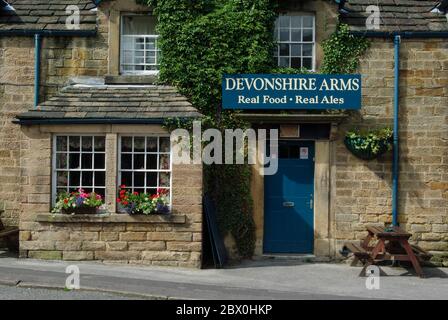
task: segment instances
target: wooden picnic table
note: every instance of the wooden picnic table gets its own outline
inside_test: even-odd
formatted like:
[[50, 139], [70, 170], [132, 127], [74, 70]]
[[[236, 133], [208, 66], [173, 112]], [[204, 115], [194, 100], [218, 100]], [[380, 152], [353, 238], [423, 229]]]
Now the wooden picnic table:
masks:
[[[345, 255], [349, 252], [353, 253], [355, 257], [353, 264], [354, 266], [358, 260], [362, 262], [364, 266], [360, 275], [365, 275], [367, 266], [377, 264], [382, 261], [407, 261], [411, 262], [414, 269], [418, 276], [424, 277], [422, 269], [420, 265], [420, 261], [427, 261], [431, 259], [432, 255], [415, 245], [411, 245], [408, 240], [412, 235], [398, 227], [391, 227], [387, 228], [375, 226], [367, 226], [368, 236], [360, 243], [345, 243], [341, 254]], [[374, 242], [373, 246], [370, 245]]]
[[[426, 253], [416, 246], [411, 246], [408, 240], [412, 235], [398, 227], [385, 228], [373, 226], [367, 227], [368, 234], [361, 244], [361, 246], [367, 253], [363, 270], [364, 274], [366, 269], [370, 265], [375, 264], [381, 261], [410, 261], [415, 271], [419, 277], [424, 277], [423, 271], [420, 264], [419, 257], [414, 252], [421, 253], [422, 257]], [[370, 246], [371, 240], [376, 240], [375, 246]]]

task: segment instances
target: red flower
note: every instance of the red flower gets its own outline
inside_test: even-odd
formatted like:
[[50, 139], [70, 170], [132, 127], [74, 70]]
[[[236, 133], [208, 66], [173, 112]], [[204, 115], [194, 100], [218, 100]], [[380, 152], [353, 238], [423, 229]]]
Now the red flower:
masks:
[[126, 185], [123, 184], [119, 187], [122, 189], [126, 188]]
[[117, 199], [117, 203], [121, 203], [121, 199]]
[[67, 204], [69, 202], [68, 199], [64, 199], [64, 203]]
[[137, 196], [140, 194], [137, 192], [132, 193]]
[[122, 204], [124, 205], [128, 205], [129, 202], [127, 201], [123, 201]]

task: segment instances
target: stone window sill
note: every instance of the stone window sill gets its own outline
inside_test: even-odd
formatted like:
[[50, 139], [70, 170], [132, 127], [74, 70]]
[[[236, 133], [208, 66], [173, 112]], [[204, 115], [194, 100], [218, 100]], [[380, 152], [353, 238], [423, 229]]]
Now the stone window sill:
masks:
[[186, 215], [176, 215], [178, 214], [164, 215], [132, 216], [125, 214], [105, 214], [85, 215], [81, 214], [75, 215], [53, 214], [42, 214], [37, 216], [36, 221], [40, 222], [55, 223], [132, 223], [165, 224], [186, 224]]

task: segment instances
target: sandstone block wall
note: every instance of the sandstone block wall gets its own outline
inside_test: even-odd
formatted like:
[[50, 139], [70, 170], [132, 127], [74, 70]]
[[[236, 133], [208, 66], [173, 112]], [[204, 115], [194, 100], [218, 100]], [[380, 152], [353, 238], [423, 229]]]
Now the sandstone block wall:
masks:
[[[33, 107], [34, 95], [34, 39], [30, 37], [0, 37], [0, 208], [5, 210], [2, 218], [5, 225], [18, 225], [19, 221], [20, 195], [19, 190], [21, 181], [20, 150], [21, 133], [20, 127], [12, 122], [17, 114], [24, 112]], [[41, 82], [40, 101], [46, 100], [65, 85], [70, 77], [79, 76], [103, 76], [107, 74], [108, 52], [108, 21], [107, 12], [98, 10], [98, 36], [90, 38], [53, 37], [49, 38], [44, 37], [42, 41], [41, 70]]]
[[[400, 137], [399, 220], [402, 227], [413, 233], [412, 240], [424, 249], [429, 250], [437, 255], [434, 261], [448, 260], [448, 44], [440, 39], [428, 40], [417, 40], [403, 39], [401, 51], [400, 90]], [[339, 128], [340, 136], [334, 148], [334, 156], [336, 163], [336, 171], [333, 232], [339, 248], [341, 243], [348, 239], [359, 239], [365, 236], [365, 225], [391, 223], [391, 190], [392, 154], [388, 153], [380, 159], [372, 161], [362, 161], [350, 154], [343, 144], [343, 136], [347, 130], [354, 128], [375, 128], [393, 125], [394, 54], [392, 41], [374, 40], [371, 47], [362, 59], [359, 72], [363, 75], [363, 106], [360, 113], [354, 115]]]
[[[22, 257], [45, 259], [84, 260], [98, 260], [108, 262], [163, 265], [189, 267], [200, 267], [202, 248], [202, 167], [198, 165], [173, 166], [172, 190], [173, 220], [162, 222], [144, 216], [133, 219], [126, 214], [117, 214], [110, 212], [110, 216], [99, 222], [85, 217], [82, 221], [76, 221], [76, 217], [68, 222], [58, 222], [50, 217], [43, 221], [38, 218], [42, 216], [48, 216], [51, 208], [51, 133], [40, 133], [39, 126], [24, 129], [21, 152], [22, 174], [22, 207], [20, 225], [20, 253]], [[115, 203], [115, 194], [107, 194], [106, 203]], [[105, 148], [115, 148], [110, 143]], [[115, 154], [115, 150], [110, 150], [110, 154]]]

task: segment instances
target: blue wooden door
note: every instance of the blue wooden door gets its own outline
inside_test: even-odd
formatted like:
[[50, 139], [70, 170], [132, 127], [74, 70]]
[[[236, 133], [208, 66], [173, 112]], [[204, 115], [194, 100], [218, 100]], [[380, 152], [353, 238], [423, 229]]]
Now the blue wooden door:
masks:
[[275, 175], [265, 176], [264, 199], [264, 253], [312, 253], [314, 241], [314, 212], [313, 208], [314, 186], [314, 166], [315, 146], [313, 141], [279, 141], [279, 166], [278, 171]]

